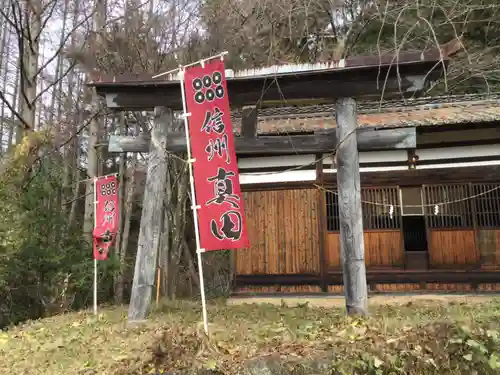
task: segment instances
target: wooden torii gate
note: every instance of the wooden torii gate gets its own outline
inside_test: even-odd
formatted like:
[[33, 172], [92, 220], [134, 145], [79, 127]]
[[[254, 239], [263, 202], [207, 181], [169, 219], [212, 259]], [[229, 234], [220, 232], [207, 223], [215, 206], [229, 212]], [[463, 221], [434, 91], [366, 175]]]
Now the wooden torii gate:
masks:
[[[243, 108], [242, 136], [235, 139], [238, 155], [267, 154], [327, 153], [337, 149], [337, 179], [339, 198], [341, 253], [347, 313], [367, 315], [367, 295], [360, 188], [359, 150], [411, 149], [416, 147], [416, 128], [400, 129], [357, 129], [356, 98], [369, 98], [386, 99], [392, 95], [415, 96], [422, 92], [430, 82], [439, 79], [448, 61], [440, 48], [423, 52], [381, 56], [364, 56], [348, 58], [335, 64], [324, 64], [280, 66], [259, 70], [238, 72], [227, 80], [231, 108]], [[113, 152], [149, 152], [146, 182], [131, 300], [129, 308], [129, 321], [140, 321], [146, 318], [151, 299], [154, 282], [163, 211], [158, 202], [163, 202], [167, 173], [167, 152], [179, 152], [186, 148], [185, 134], [167, 132], [174, 122], [173, 111], [182, 108], [180, 85], [176, 76], [165, 76], [154, 79], [149, 76], [122, 77], [95, 75], [89, 85], [95, 87], [98, 94], [105, 97], [108, 108], [117, 111], [154, 109], [155, 119], [150, 136], [139, 137], [115, 136], [110, 137], [108, 151]], [[257, 106], [263, 101], [278, 101], [284, 98], [290, 100], [319, 99], [325, 101], [336, 101], [336, 129], [319, 131], [310, 135], [262, 137], [257, 135]]]

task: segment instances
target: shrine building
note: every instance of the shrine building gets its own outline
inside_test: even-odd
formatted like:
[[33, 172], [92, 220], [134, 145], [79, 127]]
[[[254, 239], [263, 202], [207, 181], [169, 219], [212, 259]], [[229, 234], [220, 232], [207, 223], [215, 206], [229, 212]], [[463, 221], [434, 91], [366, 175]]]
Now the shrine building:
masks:
[[[336, 136], [336, 100], [343, 97], [356, 98], [357, 141], [361, 190], [355, 193], [361, 198], [365, 262], [369, 292], [466, 291], [500, 291], [500, 95], [422, 98], [429, 86], [441, 78], [452, 54], [442, 49], [398, 55], [397, 63], [392, 56], [357, 56], [333, 63], [281, 66], [237, 72], [227, 71], [228, 85], [241, 185], [245, 199], [245, 213], [251, 248], [234, 251], [234, 295], [289, 293], [342, 293], [339, 207], [342, 203], [342, 194], [338, 194], [335, 151], [340, 141]], [[91, 84], [106, 101], [108, 107], [117, 110], [150, 110], [160, 105], [179, 111], [182, 105], [178, 80], [174, 77], [153, 78], [149, 76], [112, 77], [98, 74]], [[148, 151], [148, 140], [130, 142], [115, 136], [110, 142], [110, 152]], [[169, 134], [167, 147], [171, 152], [182, 151], [186, 147], [182, 129]]]

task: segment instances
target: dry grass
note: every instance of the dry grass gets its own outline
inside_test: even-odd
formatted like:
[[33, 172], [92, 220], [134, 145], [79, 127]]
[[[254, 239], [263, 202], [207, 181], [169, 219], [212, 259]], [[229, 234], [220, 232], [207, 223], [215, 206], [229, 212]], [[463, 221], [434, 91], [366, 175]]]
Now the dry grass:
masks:
[[[464, 303], [471, 304], [484, 303], [492, 300], [492, 296], [484, 295], [430, 294], [415, 294], [413, 295], [374, 295], [369, 297], [369, 302], [370, 306], [400, 305], [422, 301], [425, 303], [438, 303], [438, 305]], [[256, 296], [252, 297], [232, 298], [227, 301], [227, 305], [256, 304], [265, 304], [280, 305], [284, 302], [289, 306], [295, 306], [307, 303], [310, 307], [333, 308], [331, 307], [342, 308], [345, 304], [344, 296], [312, 297], [288, 297], [284, 298], [276, 297], [266, 297]]]
[[[0, 334], [0, 374], [59, 375], [66, 374], [143, 374], [154, 368], [171, 371], [198, 368], [217, 370], [224, 374], [239, 374], [257, 358], [277, 358], [286, 368], [272, 373], [307, 374], [306, 364], [321, 363], [325, 374], [344, 369], [346, 374], [473, 374], [470, 366], [487, 366], [477, 374], [496, 374], [495, 363], [488, 365], [500, 350], [500, 340], [491, 344], [488, 340], [495, 339], [500, 323], [500, 298], [487, 302], [479, 303], [420, 301], [401, 305], [379, 306], [372, 308], [372, 316], [366, 320], [346, 318], [342, 308], [320, 308], [261, 305], [226, 306], [222, 303], [210, 305], [209, 311], [211, 334], [210, 341], [204, 337], [200, 323], [200, 309], [197, 304], [184, 302], [166, 304], [155, 310], [149, 320], [141, 326], [129, 327], [126, 323], [126, 310], [122, 308], [106, 308], [97, 318], [88, 312], [73, 313], [28, 323]], [[470, 342], [480, 343], [479, 349], [475, 348]]]

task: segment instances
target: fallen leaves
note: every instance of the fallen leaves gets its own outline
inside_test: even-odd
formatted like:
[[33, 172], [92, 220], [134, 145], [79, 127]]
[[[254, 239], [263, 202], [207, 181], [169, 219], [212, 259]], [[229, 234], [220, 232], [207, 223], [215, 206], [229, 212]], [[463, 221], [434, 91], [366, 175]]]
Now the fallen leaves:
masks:
[[4, 333], [0, 333], [0, 348], [4, 346], [8, 343], [9, 339], [9, 338], [8, 334]]
[[491, 348], [500, 347], [497, 315], [500, 303], [496, 302], [487, 305], [435, 307], [417, 305], [373, 309], [371, 318], [346, 318], [341, 309], [319, 309], [307, 307], [243, 306], [209, 306], [210, 340], [198, 326], [200, 309], [196, 304], [177, 302], [175, 306], [158, 309], [142, 327], [127, 327], [125, 311], [116, 308], [102, 311], [97, 318], [88, 313], [75, 313], [29, 323], [6, 332], [0, 332], [0, 373], [28, 373], [32, 375], [53, 375], [89, 373], [112, 375], [129, 375], [159, 370], [166, 373], [196, 368], [218, 374], [235, 374], [254, 359], [273, 358], [291, 371], [301, 371], [321, 362], [321, 373], [343, 369], [349, 373], [437, 374], [456, 365], [455, 374], [468, 374], [467, 369], [476, 366], [481, 355], [485, 358], [481, 363], [491, 369], [500, 369], [500, 354]]

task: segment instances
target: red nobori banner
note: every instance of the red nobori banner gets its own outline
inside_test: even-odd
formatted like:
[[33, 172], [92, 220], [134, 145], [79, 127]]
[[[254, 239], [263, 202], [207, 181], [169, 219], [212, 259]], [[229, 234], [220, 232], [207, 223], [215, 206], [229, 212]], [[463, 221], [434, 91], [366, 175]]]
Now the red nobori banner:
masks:
[[109, 250], [115, 239], [118, 228], [119, 211], [118, 186], [118, 181], [116, 175], [109, 175], [97, 179], [94, 183], [95, 207], [95, 225], [93, 233], [94, 244], [93, 249], [94, 259], [101, 260], [106, 260], [108, 257]]
[[224, 63], [219, 59], [214, 59], [201, 66], [197, 66], [186, 69], [184, 80], [187, 111], [190, 112], [189, 123], [189, 132], [192, 157], [195, 161], [193, 167], [196, 198], [197, 204], [201, 207], [197, 210], [198, 216], [200, 243], [200, 247], [206, 251], [213, 250], [247, 248], [249, 244], [244, 215], [244, 203], [240, 188], [239, 177], [234, 138], [230, 116], [230, 109], [226, 84]]

